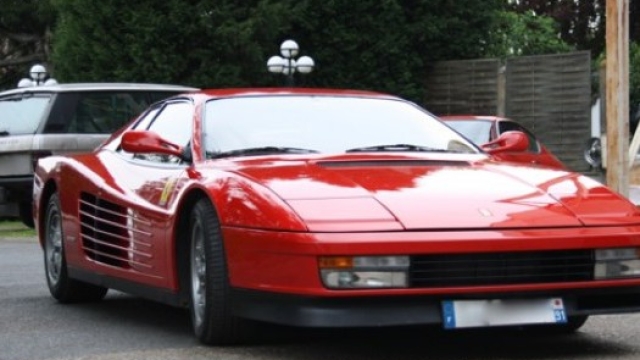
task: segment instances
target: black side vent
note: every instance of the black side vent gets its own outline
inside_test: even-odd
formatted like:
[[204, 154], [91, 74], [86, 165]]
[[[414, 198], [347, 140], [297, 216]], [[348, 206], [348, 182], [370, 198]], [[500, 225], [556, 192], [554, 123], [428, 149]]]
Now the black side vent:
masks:
[[79, 213], [80, 211], [81, 237], [83, 248], [87, 256], [95, 261], [118, 267], [126, 268], [130, 268], [128, 255], [131, 247], [131, 240], [127, 228], [127, 212], [125, 208], [87, 193], [81, 193]]
[[449, 167], [454, 166], [469, 166], [469, 163], [465, 161], [425, 160], [365, 160], [361, 161], [322, 161], [317, 163], [319, 166], [336, 168], [353, 167], [431, 167], [438, 166], [436, 167], [447, 166]]
[[411, 256], [410, 279], [412, 287], [443, 287], [497, 285], [547, 283], [583, 281], [593, 280], [594, 274], [595, 257], [592, 250], [568, 250], [562, 251], [522, 252], [470, 254], [436, 255]]

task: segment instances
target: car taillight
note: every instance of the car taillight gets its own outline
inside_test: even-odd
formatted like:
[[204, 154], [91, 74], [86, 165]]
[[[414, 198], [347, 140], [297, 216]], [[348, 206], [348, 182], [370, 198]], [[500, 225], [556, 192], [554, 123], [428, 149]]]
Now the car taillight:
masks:
[[39, 159], [47, 157], [52, 155], [52, 152], [50, 151], [36, 151], [32, 153], [32, 167], [34, 171], [37, 165]]

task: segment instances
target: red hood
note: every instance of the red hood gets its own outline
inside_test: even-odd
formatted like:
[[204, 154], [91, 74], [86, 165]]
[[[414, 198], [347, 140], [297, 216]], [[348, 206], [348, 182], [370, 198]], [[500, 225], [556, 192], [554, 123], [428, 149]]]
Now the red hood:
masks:
[[424, 229], [567, 227], [606, 225], [640, 224], [640, 214], [633, 204], [590, 178], [573, 173], [549, 169], [531, 168], [478, 161], [477, 157], [443, 156], [437, 159], [393, 157], [339, 157], [305, 161], [270, 161], [267, 167], [264, 160], [244, 161], [235, 164], [243, 164], [234, 172], [269, 188], [290, 205], [306, 222], [351, 221], [365, 222], [392, 221], [399, 223], [401, 228], [415, 230]]

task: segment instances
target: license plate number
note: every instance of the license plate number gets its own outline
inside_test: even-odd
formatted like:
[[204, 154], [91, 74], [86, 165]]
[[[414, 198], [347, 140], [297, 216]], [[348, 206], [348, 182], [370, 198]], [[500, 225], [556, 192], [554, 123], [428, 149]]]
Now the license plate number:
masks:
[[442, 302], [443, 325], [445, 329], [500, 326], [555, 323], [567, 323], [567, 318], [562, 298], [549, 298], [547, 299], [503, 299], [481, 300], [447, 300]]

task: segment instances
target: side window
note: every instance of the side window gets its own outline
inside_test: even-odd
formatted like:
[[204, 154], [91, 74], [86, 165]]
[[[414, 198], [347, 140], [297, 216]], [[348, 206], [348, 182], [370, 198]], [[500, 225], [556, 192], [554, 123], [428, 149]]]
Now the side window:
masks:
[[[166, 140], [181, 146], [187, 146], [190, 142], [192, 133], [193, 111], [193, 106], [190, 102], [182, 101], [168, 102], [165, 106], [150, 110], [140, 122], [134, 128], [141, 130], [146, 129], [154, 132]], [[150, 161], [171, 164], [177, 164], [182, 161], [178, 158], [174, 156], [160, 154], [137, 154], [134, 158]]]
[[22, 96], [20, 95], [4, 98], [0, 98], [0, 132], [2, 136], [11, 135], [33, 134], [37, 131], [49, 105], [50, 99], [49, 95], [31, 95]]
[[168, 102], [147, 129], [154, 132], [163, 138], [174, 143], [185, 147], [190, 141], [192, 132], [193, 112], [193, 106], [190, 102], [182, 101], [177, 102]]
[[136, 124], [133, 127], [133, 129], [138, 130], [144, 130], [148, 129], [149, 125], [153, 120], [160, 110], [161, 106], [159, 105], [155, 107], [150, 109], [145, 114], [144, 113], [142, 118], [138, 120]]
[[534, 135], [528, 130], [521, 125], [515, 122], [509, 121], [501, 121], [499, 124], [499, 130], [500, 134], [501, 134], [507, 131], [518, 131], [522, 132], [526, 134], [529, 140], [529, 147], [528, 151], [536, 153], [540, 153], [540, 147], [539, 149], [538, 141]]
[[113, 132], [131, 120], [137, 115], [144, 110], [147, 105], [146, 95], [141, 92], [89, 92], [80, 94], [73, 119], [69, 125], [68, 133], [85, 133], [108, 134]]

